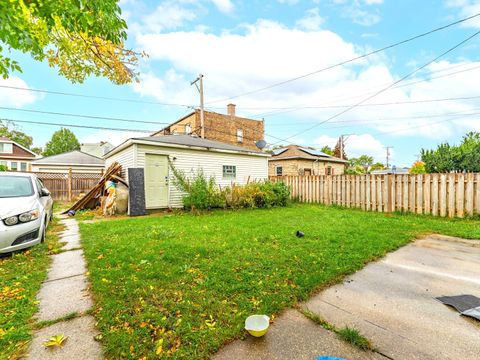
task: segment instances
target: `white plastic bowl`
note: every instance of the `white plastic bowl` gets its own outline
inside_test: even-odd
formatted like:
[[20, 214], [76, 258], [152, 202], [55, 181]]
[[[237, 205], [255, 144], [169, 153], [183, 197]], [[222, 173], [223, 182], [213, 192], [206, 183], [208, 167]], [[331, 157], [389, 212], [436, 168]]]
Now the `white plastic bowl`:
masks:
[[268, 316], [264, 315], [253, 315], [248, 317], [245, 321], [245, 328], [252, 336], [259, 337], [263, 336], [268, 330], [270, 322], [270, 318]]

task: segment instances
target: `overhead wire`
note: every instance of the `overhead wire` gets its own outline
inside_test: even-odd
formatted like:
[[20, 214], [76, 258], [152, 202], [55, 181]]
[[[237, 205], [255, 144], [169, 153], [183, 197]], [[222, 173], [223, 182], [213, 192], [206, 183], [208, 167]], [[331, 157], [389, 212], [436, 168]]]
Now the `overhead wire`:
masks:
[[370, 56], [418, 39], [459, 24], [470, 20], [480, 16], [480, 12], [448, 24], [428, 31], [411, 37], [386, 46], [367, 53], [326, 67], [292, 78], [275, 83], [267, 86], [228, 97], [208, 102], [206, 104], [211, 104], [235, 99], [243, 96], [250, 95], [270, 89], [279, 86], [299, 80], [322, 72], [351, 63]]
[[426, 63], [410, 72], [383, 89], [363, 99], [359, 102], [345, 109], [314, 125], [292, 135], [282, 141], [287, 141], [290, 139], [313, 129], [350, 111], [363, 104], [369, 100], [379, 95], [388, 90], [394, 86], [405, 80], [416, 73], [420, 71], [449, 53], [460, 47], [472, 39], [480, 34], [480, 31], [476, 31], [476, 32], [469, 36], [465, 39], [450, 48]]

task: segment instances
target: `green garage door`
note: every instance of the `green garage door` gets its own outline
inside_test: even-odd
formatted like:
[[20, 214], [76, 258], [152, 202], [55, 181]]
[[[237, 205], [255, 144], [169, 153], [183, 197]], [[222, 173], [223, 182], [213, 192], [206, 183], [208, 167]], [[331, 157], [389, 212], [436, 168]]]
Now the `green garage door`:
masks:
[[167, 156], [163, 155], [146, 154], [145, 161], [145, 187], [146, 207], [147, 209], [158, 208], [164, 208], [168, 207], [168, 160]]

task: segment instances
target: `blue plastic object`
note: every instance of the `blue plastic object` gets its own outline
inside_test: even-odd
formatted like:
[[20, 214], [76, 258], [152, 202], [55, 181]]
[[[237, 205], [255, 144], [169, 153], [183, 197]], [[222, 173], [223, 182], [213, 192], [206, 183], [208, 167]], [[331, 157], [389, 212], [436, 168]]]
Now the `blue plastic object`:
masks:
[[317, 360], [345, 360], [347, 359], [335, 357], [329, 356], [320, 356], [315, 359]]

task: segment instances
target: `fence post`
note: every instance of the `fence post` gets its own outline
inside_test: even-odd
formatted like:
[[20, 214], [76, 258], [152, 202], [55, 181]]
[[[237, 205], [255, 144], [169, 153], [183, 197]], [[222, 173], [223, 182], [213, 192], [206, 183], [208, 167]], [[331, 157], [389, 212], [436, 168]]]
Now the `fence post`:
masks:
[[393, 175], [388, 175], [388, 173], [385, 177], [386, 185], [386, 192], [385, 207], [385, 211], [388, 212], [393, 212], [394, 210], [393, 202], [392, 185], [392, 176], [395, 176]]
[[70, 167], [69, 169], [67, 181], [68, 193], [68, 198], [70, 202], [71, 202], [73, 198], [72, 189], [72, 170]]

